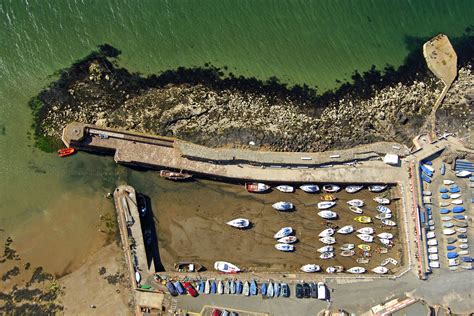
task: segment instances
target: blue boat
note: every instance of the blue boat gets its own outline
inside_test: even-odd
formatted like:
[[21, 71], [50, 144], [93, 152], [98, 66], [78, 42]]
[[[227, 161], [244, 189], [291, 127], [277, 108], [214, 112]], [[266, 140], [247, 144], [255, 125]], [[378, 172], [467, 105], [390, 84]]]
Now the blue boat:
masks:
[[450, 251], [456, 249], [456, 246], [452, 245], [447, 245], [446, 247], [447, 251]]
[[441, 198], [444, 199], [449, 199], [450, 198], [449, 194], [445, 193], [443, 193], [442, 195], [441, 193]]
[[455, 186], [453, 188], [452, 186], [449, 190], [450, 193], [459, 193], [460, 191], [459, 187]]
[[439, 190], [440, 193], [447, 193], [448, 191], [448, 189], [444, 187], [441, 187]]
[[262, 296], [266, 296], [267, 292], [267, 284], [264, 282], [263, 281], [261, 288], [261, 294]]
[[433, 172], [424, 166], [422, 164], [420, 167], [421, 171], [427, 175], [427, 176], [431, 177], [433, 176]]
[[203, 280], [201, 280], [199, 284], [199, 293], [203, 294], [205, 290], [205, 281]]
[[461, 213], [465, 211], [465, 208], [461, 206], [455, 206], [452, 211], [454, 212], [452, 213]]
[[432, 214], [431, 209], [430, 207], [426, 207], [426, 212], [429, 216], [430, 215]]
[[279, 297], [280, 295], [280, 285], [278, 282], [274, 284], [274, 293], [275, 297]]
[[441, 176], [442, 175], [444, 175], [446, 170], [445, 163], [442, 163], [440, 169]]
[[242, 294], [243, 288], [243, 283], [239, 280], [237, 281], [236, 282], [236, 287], [235, 294], [239, 294], [238, 295]]
[[458, 257], [458, 254], [455, 252], [447, 252], [447, 258], [449, 259], [453, 259]]
[[252, 280], [250, 283], [250, 295], [254, 296], [258, 294], [258, 288], [257, 284], [255, 280]]
[[185, 295], [187, 293], [183, 286], [182, 285], [179, 281], [175, 281], [174, 284], [175, 287], [177, 291], [180, 295]]
[[448, 209], [442, 208], [439, 210], [440, 214], [446, 214], [450, 213], [450, 210]]
[[217, 292], [217, 286], [214, 280], [211, 280], [211, 294], [216, 294]]
[[460, 220], [465, 220], [465, 216], [461, 214], [457, 214], [452, 216], [454, 217], [452, 218]]
[[424, 181], [428, 183], [431, 183], [431, 180], [428, 176], [423, 173], [422, 173], [421, 177], [423, 180]]
[[432, 165], [432, 161], [422, 161], [423, 164], [430, 165], [431, 166]]
[[467, 262], [470, 263], [474, 261], [474, 258], [466, 256], [465, 257], [461, 257], [461, 259], [463, 262]]
[[458, 237], [459, 238], [463, 239], [467, 238], [467, 234], [459, 234]]

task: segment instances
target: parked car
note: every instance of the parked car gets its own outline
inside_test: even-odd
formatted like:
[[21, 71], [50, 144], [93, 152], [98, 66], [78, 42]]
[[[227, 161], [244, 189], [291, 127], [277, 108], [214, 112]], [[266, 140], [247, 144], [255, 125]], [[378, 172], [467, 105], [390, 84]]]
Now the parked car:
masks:
[[179, 281], [176, 281], [175, 283], [174, 281], [174, 285], [177, 291], [180, 295], [185, 295], [186, 293], [186, 291], [182, 285]]
[[169, 292], [172, 296], [177, 296], [178, 294], [178, 293], [175, 287], [172, 282], [168, 281], [167, 280], [166, 286]]
[[221, 316], [221, 311], [218, 309], [213, 309], [212, 316]]
[[307, 283], [303, 283], [303, 296], [306, 298], [310, 298], [311, 296], [311, 289], [309, 284]]
[[297, 298], [303, 298], [303, 285], [299, 283], [297, 283], [295, 287], [295, 293]]
[[190, 282], [186, 282], [185, 281], [184, 286], [187, 291], [191, 296], [196, 297], [199, 295], [197, 291], [194, 288]]
[[312, 298], [316, 298], [317, 300], [318, 296], [318, 287], [316, 283], [312, 283], [310, 284], [311, 290], [311, 296]]
[[290, 296], [290, 292], [289, 287], [287, 283], [281, 283], [281, 287], [280, 292], [282, 297], [288, 297]]

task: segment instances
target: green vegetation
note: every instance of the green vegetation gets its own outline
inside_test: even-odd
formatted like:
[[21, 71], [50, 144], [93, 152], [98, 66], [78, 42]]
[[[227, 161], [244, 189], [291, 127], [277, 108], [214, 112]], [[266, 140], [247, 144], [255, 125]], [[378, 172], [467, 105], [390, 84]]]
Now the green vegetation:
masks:
[[44, 152], [51, 153], [55, 151], [61, 147], [61, 142], [53, 137], [47, 136], [42, 133], [38, 122], [39, 122], [45, 105], [36, 95], [27, 103], [30, 108], [33, 116], [33, 123], [31, 127], [34, 131], [35, 146]]

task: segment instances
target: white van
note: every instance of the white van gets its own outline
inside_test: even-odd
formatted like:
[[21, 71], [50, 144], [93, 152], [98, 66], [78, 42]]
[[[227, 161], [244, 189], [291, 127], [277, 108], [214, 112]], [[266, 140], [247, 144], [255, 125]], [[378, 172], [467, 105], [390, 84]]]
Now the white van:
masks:
[[322, 282], [318, 282], [318, 299], [323, 300], [327, 300], [327, 290], [325, 284]]

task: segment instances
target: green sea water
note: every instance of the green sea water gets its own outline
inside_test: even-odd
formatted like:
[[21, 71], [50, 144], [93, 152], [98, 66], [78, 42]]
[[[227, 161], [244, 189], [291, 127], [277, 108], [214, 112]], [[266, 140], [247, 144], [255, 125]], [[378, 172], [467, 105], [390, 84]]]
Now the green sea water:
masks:
[[[39, 225], [57, 238], [80, 235], [85, 225], [54, 225], [58, 214], [81, 224], [79, 216], [97, 216], [98, 208], [111, 209], [111, 204], [102, 202], [102, 194], [111, 189], [119, 177], [126, 179], [134, 171], [117, 168], [112, 159], [84, 154], [65, 159], [36, 150], [29, 135], [32, 118], [26, 102], [46, 85], [56, 78], [54, 74], [90, 52], [99, 44], [108, 43], [121, 50], [120, 64], [130, 70], [147, 74], [183, 66], [202, 66], [208, 62], [236, 74], [264, 79], [274, 76], [290, 84], [306, 84], [319, 87], [320, 91], [338, 86], [336, 80], [347, 80], [354, 70], [365, 71], [373, 64], [382, 69], [385, 64], [400, 65], [408, 52], [406, 41], [407, 37], [431, 37], [441, 32], [451, 36], [460, 36], [472, 22], [474, 4], [473, 0], [459, 1], [375, 1], [285, 1], [281, 0], [197, 1], [78, 1], [39, 1], [1, 0], [0, 8], [0, 228], [20, 239], [30, 227]], [[77, 212], [81, 203], [57, 203], [67, 198], [80, 200], [85, 196], [95, 202], [88, 206], [88, 213]], [[27, 252], [31, 254], [48, 250], [48, 245], [38, 244], [29, 248]], [[74, 247], [88, 247], [77, 242]]]

